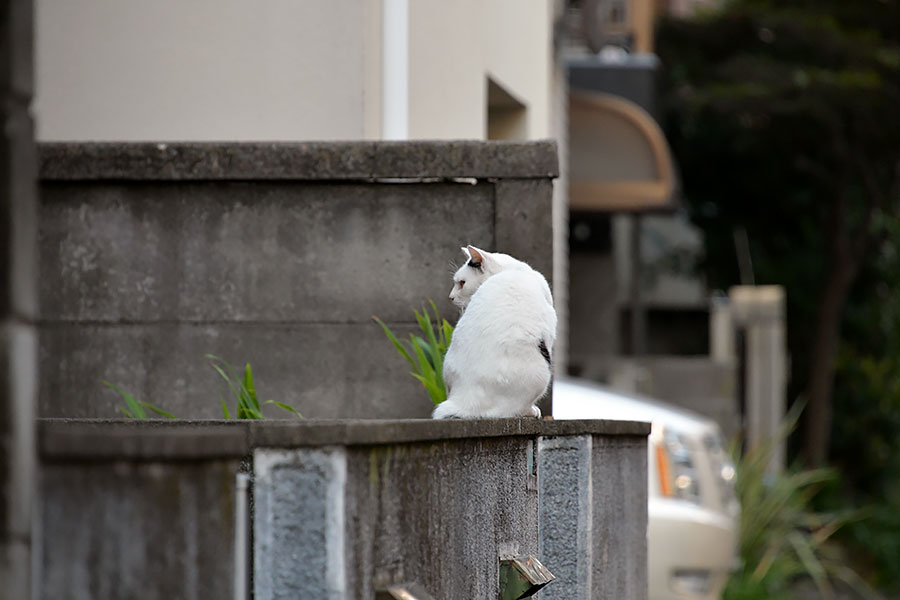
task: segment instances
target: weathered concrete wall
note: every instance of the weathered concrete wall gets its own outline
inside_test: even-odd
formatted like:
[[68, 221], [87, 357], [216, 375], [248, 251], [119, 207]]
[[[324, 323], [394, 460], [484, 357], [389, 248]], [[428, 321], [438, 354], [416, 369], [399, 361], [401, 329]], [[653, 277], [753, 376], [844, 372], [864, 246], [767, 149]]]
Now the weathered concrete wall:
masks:
[[[255, 594], [265, 598], [288, 598], [307, 593], [319, 598], [371, 598], [378, 582], [385, 585], [414, 580], [438, 598], [494, 598], [498, 596], [497, 568], [500, 552], [537, 555], [538, 521], [536, 485], [529, 485], [528, 457], [533, 441], [528, 437], [471, 440], [344, 448], [285, 450], [260, 449], [255, 452]], [[304, 569], [290, 568], [303, 563]]]
[[592, 436], [592, 542], [594, 558], [594, 569], [591, 582], [592, 592], [591, 598], [609, 600], [623, 598], [647, 600], [647, 550], [646, 541], [647, 515], [647, 454], [646, 439], [627, 438], [618, 441], [605, 436]]
[[591, 598], [594, 562], [592, 530], [593, 514], [593, 484], [591, 468], [592, 438], [588, 435], [565, 437], [541, 437], [538, 442], [540, 482], [540, 518], [542, 525], [540, 540], [540, 556], [546, 557], [559, 581], [542, 593], [542, 600], [568, 600], [578, 598]]
[[559, 584], [548, 588], [541, 595], [542, 600], [585, 598], [612, 600], [624, 598], [638, 600], [647, 599], [647, 485], [637, 478], [647, 472], [646, 439], [597, 435], [542, 437], [538, 439], [540, 486], [540, 556], [555, 567], [554, 573], [560, 578]]
[[[45, 468], [42, 484], [44, 598], [107, 597], [210, 597], [230, 597], [234, 568], [253, 569], [255, 598], [315, 598], [371, 600], [379, 586], [417, 581], [437, 599], [498, 597], [500, 558], [533, 554], [558, 578], [540, 593], [542, 598], [646, 598], [646, 423], [504, 419], [471, 421], [140, 422], [41, 420], [40, 443]], [[253, 479], [253, 565], [234, 565], [234, 476], [247, 456]]]
[[377, 315], [402, 335], [414, 330], [413, 309], [433, 297], [446, 317], [456, 314], [448, 300], [451, 261], [460, 261], [460, 245], [470, 243], [514, 254], [552, 277], [551, 195], [557, 160], [553, 143], [405, 143], [211, 144], [50, 144], [42, 147], [42, 188], [40, 241], [42, 318], [40, 412], [41, 416], [114, 417], [121, 400], [99, 382], [109, 380], [183, 418], [220, 418], [219, 396], [228, 393], [202, 356], [213, 353], [238, 366], [250, 361], [261, 397], [288, 402], [310, 417], [392, 418], [429, 415], [432, 405], [370, 315]]
[[33, 123], [29, 112], [33, 91], [32, 62], [32, 2], [28, 0], [11, 0], [0, 5], [0, 86], [2, 90], [0, 149], [0, 599], [29, 598], [31, 593], [32, 509], [36, 471], [34, 436], [34, 420], [37, 395], [37, 329], [35, 324], [38, 314], [36, 286], [37, 244], [36, 158], [33, 137]]
[[45, 464], [41, 479], [43, 545], [41, 599], [128, 598], [201, 600], [207, 598], [228, 598], [232, 595], [234, 528], [234, 482], [239, 463], [236, 459], [179, 462], [91, 462], [64, 464]]

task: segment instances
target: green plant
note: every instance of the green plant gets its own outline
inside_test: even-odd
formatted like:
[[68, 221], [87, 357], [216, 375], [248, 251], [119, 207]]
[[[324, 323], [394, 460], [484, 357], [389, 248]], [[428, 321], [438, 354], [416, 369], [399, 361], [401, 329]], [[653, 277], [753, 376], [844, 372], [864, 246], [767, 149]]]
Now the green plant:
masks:
[[119, 394], [126, 406], [122, 407], [118, 409], [129, 418], [144, 419], [148, 417], [146, 409], [170, 419], [175, 419], [176, 417], [170, 413], [154, 405], [147, 402], [137, 400], [129, 393], [117, 385], [105, 380], [102, 383]]
[[[243, 377], [239, 377], [233, 367], [223, 359], [212, 354], [208, 354], [203, 357], [208, 360], [213, 369], [226, 381], [229, 389], [237, 402], [235, 409], [235, 419], [264, 419], [255, 388], [251, 366], [248, 362], [245, 366]], [[126, 406], [118, 408], [125, 415], [130, 418], [141, 419], [148, 419], [148, 410], [170, 419], [176, 419], [174, 415], [152, 404], [135, 399], [133, 395], [116, 385], [104, 380], [103, 384], [118, 393]], [[267, 400], [262, 405], [272, 404], [295, 415], [299, 418], [303, 418], [302, 414], [288, 404], [272, 400]], [[220, 397], [221, 408], [225, 419], [231, 419], [231, 414], [224, 399]]]
[[834, 481], [837, 476], [835, 470], [824, 468], [806, 470], [790, 469], [781, 473], [773, 473], [770, 468], [775, 452], [795, 427], [803, 407], [799, 402], [791, 409], [775, 437], [735, 458], [737, 473], [736, 490], [741, 504], [740, 531], [740, 549], [741, 567], [731, 576], [723, 596], [725, 600], [794, 599], [793, 587], [806, 578], [814, 583], [822, 599], [835, 598], [834, 584], [839, 582], [868, 598], [878, 597], [847, 564], [841, 548], [830, 539], [839, 528], [862, 517], [858, 511], [817, 512], [812, 506], [812, 501], [825, 485]]
[[[248, 362], [245, 366], [243, 377], [239, 377], [233, 367], [223, 359], [208, 353], [205, 357], [213, 368], [225, 381], [230, 391], [235, 398], [237, 403], [235, 409], [235, 419], [264, 419], [255, 388], [251, 366]], [[298, 411], [288, 404], [271, 400], [262, 403], [263, 405], [272, 404], [300, 418], [304, 418]], [[227, 419], [231, 418], [225, 399], [220, 397], [220, 401], [224, 417]]]
[[382, 320], [374, 316], [373, 320], [379, 324], [400, 355], [408, 361], [414, 370], [410, 374], [421, 382], [435, 406], [446, 400], [446, 388], [443, 378], [443, 360], [452, 338], [453, 326], [445, 319], [441, 319], [434, 301], [428, 300], [434, 314], [433, 319], [426, 306], [421, 312], [414, 309], [416, 320], [424, 336], [410, 334], [408, 341], [401, 341]]

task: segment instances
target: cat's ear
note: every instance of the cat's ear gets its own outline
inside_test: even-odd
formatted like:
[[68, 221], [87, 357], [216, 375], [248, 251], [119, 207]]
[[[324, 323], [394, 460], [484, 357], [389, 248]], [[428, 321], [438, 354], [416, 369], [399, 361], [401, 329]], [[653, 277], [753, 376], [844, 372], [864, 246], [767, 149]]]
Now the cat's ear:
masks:
[[469, 245], [466, 249], [466, 252], [469, 257], [468, 265], [474, 268], [479, 269], [483, 268], [484, 256], [485, 252], [480, 250], [473, 246]]
[[468, 248], [466, 247], [461, 247], [461, 251], [465, 254], [467, 260], [471, 259], [471, 255]]

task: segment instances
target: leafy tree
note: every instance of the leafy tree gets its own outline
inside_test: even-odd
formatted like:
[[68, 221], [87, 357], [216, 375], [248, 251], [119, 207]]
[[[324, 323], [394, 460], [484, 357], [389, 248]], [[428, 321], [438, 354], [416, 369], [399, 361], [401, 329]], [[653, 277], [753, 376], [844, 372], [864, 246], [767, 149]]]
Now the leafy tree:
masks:
[[806, 398], [803, 455], [812, 465], [826, 461], [830, 446], [836, 361], [854, 285], [874, 283], [862, 275], [885, 248], [900, 243], [890, 232], [897, 230], [900, 195], [900, 0], [784, 0], [779, 2], [740, 0], [728, 3], [722, 11], [689, 21], [663, 21], [658, 34], [658, 51], [666, 68], [664, 102], [669, 138], [681, 168], [686, 199], [692, 218], [704, 230], [707, 248], [706, 270], [712, 283], [721, 288], [738, 282], [733, 234], [743, 228], [748, 234], [758, 283], [777, 283], [787, 286], [789, 341], [792, 363], [791, 393]]

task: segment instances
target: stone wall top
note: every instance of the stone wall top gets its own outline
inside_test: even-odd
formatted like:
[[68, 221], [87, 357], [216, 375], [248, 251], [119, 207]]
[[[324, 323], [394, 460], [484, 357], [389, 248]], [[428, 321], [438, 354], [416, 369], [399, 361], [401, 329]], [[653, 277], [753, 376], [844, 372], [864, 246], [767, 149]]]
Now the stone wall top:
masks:
[[647, 436], [651, 426], [645, 422], [601, 420], [541, 420], [529, 418], [454, 420], [410, 419], [406, 420], [281, 420], [254, 421], [218, 420], [184, 421], [109, 419], [38, 419], [39, 452], [44, 459], [57, 461], [120, 458], [143, 459], [192, 459], [245, 456], [255, 447], [296, 447], [335, 445], [354, 446], [519, 436], [568, 436], [572, 435]]
[[120, 180], [158, 181], [261, 180], [304, 180], [335, 181], [392, 179], [495, 178], [533, 179], [557, 177], [559, 171], [555, 141], [546, 140], [531, 142], [475, 141], [423, 141], [389, 142], [381, 141], [266, 143], [222, 143], [218, 142], [132, 143], [108, 142], [74, 143], [44, 143], [39, 146], [41, 180], [48, 181]]

